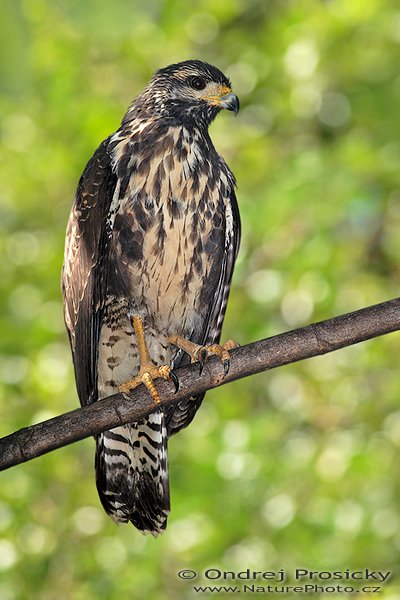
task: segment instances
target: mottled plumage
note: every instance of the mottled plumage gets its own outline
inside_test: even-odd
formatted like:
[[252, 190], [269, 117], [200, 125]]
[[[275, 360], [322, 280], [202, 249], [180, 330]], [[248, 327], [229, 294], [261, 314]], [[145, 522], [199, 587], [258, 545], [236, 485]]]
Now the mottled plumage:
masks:
[[[188, 356], [169, 342], [168, 336], [180, 335], [202, 345], [219, 341], [240, 234], [240, 224], [232, 173], [214, 147], [208, 133], [208, 126], [223, 107], [238, 111], [237, 99], [230, 91], [230, 83], [218, 69], [199, 61], [185, 61], [160, 70], [128, 110], [119, 129], [101, 144], [86, 167], [79, 183], [67, 230], [63, 276], [65, 319], [71, 342], [78, 393], [82, 406], [116, 392], [119, 385], [133, 378], [139, 371], [138, 349], [130, 318], [135, 314], [142, 318], [150, 356], [155, 364], [167, 364], [174, 368], [188, 361]], [[202, 401], [203, 395], [180, 402], [168, 409], [159, 408], [142, 422], [117, 428], [97, 436], [96, 479], [100, 498], [106, 511], [118, 522], [131, 521], [139, 530], [155, 535], [165, 530], [169, 506], [167, 437], [189, 424]]]

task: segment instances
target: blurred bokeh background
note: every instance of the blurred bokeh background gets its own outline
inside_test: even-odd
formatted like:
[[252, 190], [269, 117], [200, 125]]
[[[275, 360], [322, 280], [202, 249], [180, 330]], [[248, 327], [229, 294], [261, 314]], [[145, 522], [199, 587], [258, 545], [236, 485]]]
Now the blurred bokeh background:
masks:
[[[217, 65], [230, 76], [243, 108], [237, 118], [221, 113], [210, 133], [236, 175], [243, 223], [243, 240], [223, 336], [244, 343], [397, 296], [400, 282], [400, 5], [388, 0], [229, 0], [169, 1], [107, 0], [6, 0], [1, 3], [0, 38], [0, 253], [0, 435], [77, 407], [77, 400], [59, 290], [65, 227], [78, 178], [97, 145], [118, 126], [126, 107], [158, 67], [187, 58], [201, 58]], [[95, 489], [93, 470], [93, 440], [89, 439], [0, 474], [0, 600], [134, 599], [193, 598], [192, 582], [178, 580], [178, 569], [274, 570], [303, 566], [315, 570], [398, 569], [400, 549], [400, 398], [399, 336], [395, 334], [235, 383], [210, 393], [191, 426], [170, 441], [172, 512], [166, 534], [157, 540], [145, 538], [131, 527], [117, 527], [102, 513]], [[396, 577], [380, 595], [387, 600], [400, 599]]]

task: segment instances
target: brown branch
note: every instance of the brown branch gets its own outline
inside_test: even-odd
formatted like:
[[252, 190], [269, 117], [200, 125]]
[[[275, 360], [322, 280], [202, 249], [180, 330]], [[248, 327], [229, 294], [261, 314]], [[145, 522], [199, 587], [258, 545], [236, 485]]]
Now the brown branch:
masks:
[[[231, 351], [231, 364], [229, 372], [224, 379], [222, 365], [215, 356], [208, 361], [200, 377], [198, 365], [191, 365], [177, 370], [180, 386], [178, 393], [174, 394], [174, 385], [163, 380], [157, 380], [157, 387], [160, 393], [163, 405], [169, 405], [188, 396], [195, 395], [229, 382], [263, 371], [329, 352], [379, 336], [396, 331], [400, 329], [400, 298], [314, 324], [241, 347]], [[123, 424], [140, 420], [151, 412], [155, 406], [145, 388], [141, 386], [129, 394], [116, 394], [95, 403], [21, 430], [0, 439], [0, 471], [79, 440]]]

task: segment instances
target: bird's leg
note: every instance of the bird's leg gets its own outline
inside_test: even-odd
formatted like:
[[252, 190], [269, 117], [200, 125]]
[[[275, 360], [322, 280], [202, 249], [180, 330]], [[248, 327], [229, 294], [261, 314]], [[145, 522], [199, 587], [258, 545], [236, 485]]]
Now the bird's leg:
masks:
[[230, 366], [230, 358], [229, 351], [239, 346], [235, 341], [229, 340], [222, 345], [218, 344], [214, 344], [206, 346], [199, 345], [181, 336], [177, 335], [178, 336], [170, 336], [168, 339], [170, 343], [180, 348], [191, 357], [191, 362], [200, 362], [200, 374], [202, 373], [207, 357], [213, 355], [219, 356], [224, 368], [224, 376], [228, 373]]
[[140, 367], [139, 374], [131, 380], [123, 383], [118, 388], [120, 392], [128, 392], [140, 385], [142, 383], [147, 387], [155, 403], [159, 404], [161, 400], [153, 380], [160, 377], [174, 382], [176, 392], [179, 387], [179, 380], [171, 368], [167, 365], [156, 366], [150, 358], [147, 345], [145, 338], [142, 319], [135, 314], [131, 319], [135, 332], [138, 347]]

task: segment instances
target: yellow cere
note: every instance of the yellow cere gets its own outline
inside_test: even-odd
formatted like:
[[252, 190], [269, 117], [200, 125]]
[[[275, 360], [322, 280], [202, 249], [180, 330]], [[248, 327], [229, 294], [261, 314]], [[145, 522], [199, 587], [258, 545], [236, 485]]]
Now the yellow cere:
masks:
[[202, 99], [207, 101], [211, 104], [219, 105], [221, 101], [221, 98], [231, 92], [231, 88], [227, 86], [223, 85], [219, 86], [214, 87], [213, 91], [215, 90], [216, 93], [210, 95], [206, 95], [202, 96]]

